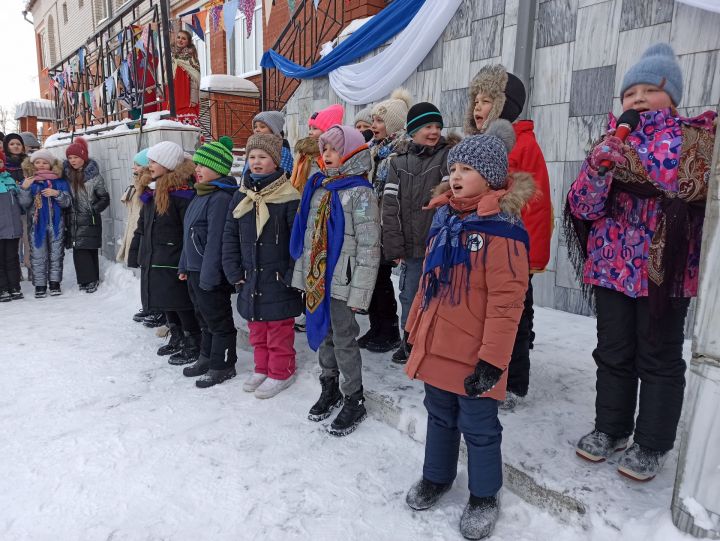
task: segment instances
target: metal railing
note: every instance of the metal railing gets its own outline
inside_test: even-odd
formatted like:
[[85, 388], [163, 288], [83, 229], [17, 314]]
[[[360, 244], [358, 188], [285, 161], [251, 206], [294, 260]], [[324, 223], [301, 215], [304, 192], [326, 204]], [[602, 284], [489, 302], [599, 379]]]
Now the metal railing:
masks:
[[200, 111], [199, 122], [202, 134], [206, 139], [216, 140], [223, 135], [231, 137], [238, 148], [245, 146], [247, 139], [252, 133], [252, 121], [260, 106], [260, 99], [216, 92], [207, 92], [201, 91], [200, 98]]
[[[312, 0], [304, 0], [298, 4], [290, 20], [272, 47], [275, 51], [296, 63], [303, 66], [308, 66], [320, 59], [320, 45], [336, 38], [345, 25], [345, 9], [343, 0], [321, 0], [316, 10]], [[299, 85], [301, 80], [286, 77], [277, 69], [262, 69], [262, 110], [278, 110], [282, 109]]]
[[175, 113], [175, 104], [170, 41], [170, 14], [168, 0], [134, 0], [122, 7], [116, 15], [106, 21], [100, 30], [88, 38], [85, 45], [48, 70], [54, 97], [56, 114], [55, 125], [56, 131], [70, 132], [112, 122], [133, 119], [143, 123], [144, 114], [168, 108], [172, 117]]

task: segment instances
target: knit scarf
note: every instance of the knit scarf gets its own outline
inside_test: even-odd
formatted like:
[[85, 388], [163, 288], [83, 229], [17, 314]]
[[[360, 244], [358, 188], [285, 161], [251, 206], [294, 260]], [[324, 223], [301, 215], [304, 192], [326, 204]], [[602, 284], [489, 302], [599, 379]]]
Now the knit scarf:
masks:
[[[177, 197], [185, 199], [192, 199], [196, 193], [193, 186], [185, 185], [177, 187], [173, 187], [168, 190], [171, 197]], [[155, 189], [147, 188], [139, 197], [143, 204], [147, 204], [153, 201]]]
[[194, 84], [191, 85], [191, 104], [199, 104], [200, 67], [198, 62], [193, 53], [192, 49], [188, 47], [180, 48], [173, 46], [172, 51], [172, 73], [174, 74], [178, 67], [184, 70], [188, 75]]
[[297, 154], [291, 176], [291, 184], [301, 193], [309, 177], [312, 166], [316, 161], [319, 154], [319, 150], [317, 141], [310, 137], [298, 141], [295, 147]]
[[287, 175], [283, 175], [259, 191], [248, 188], [243, 184], [239, 189], [245, 196], [235, 208], [233, 211], [233, 217], [239, 219], [254, 208], [255, 210], [255, 215], [257, 238], [259, 238], [270, 216], [268, 206], [268, 204], [280, 204], [300, 199], [300, 194], [291, 184]]
[[340, 195], [340, 191], [360, 187], [372, 188], [370, 182], [362, 176], [327, 177], [320, 171], [309, 179], [303, 192], [301, 202], [292, 228], [290, 244], [290, 255], [296, 260], [303, 256], [304, 248], [304, 240], [313, 194], [321, 187], [328, 191], [321, 198], [312, 233], [310, 252], [310, 262], [306, 280], [306, 329], [309, 346], [315, 351], [326, 337], [330, 323], [330, 293], [333, 273], [342, 251], [345, 229], [345, 218]]
[[0, 172], [0, 194], [5, 193], [12, 191], [18, 192], [18, 188], [17, 184], [12, 176], [8, 172], [2, 171], [4, 172]]
[[[629, 146], [625, 146], [626, 164], [616, 164], [612, 176], [612, 187], [607, 201], [608, 215], [617, 217], [622, 211], [617, 202], [618, 193], [624, 192], [645, 199], [656, 198], [659, 203], [657, 223], [648, 253], [648, 295], [651, 315], [659, 319], [670, 305], [671, 298], [682, 297], [689, 246], [690, 225], [694, 222], [702, 222], [707, 196], [714, 141], [713, 135], [706, 130], [682, 125], [682, 144], [678, 169], [678, 193], [666, 191], [653, 182], [637, 152]], [[593, 222], [580, 220], [573, 216], [566, 201], [564, 215], [566, 236], [571, 260], [577, 275], [581, 278], [587, 254], [587, 243]], [[590, 288], [584, 287], [583, 292], [589, 297]]]
[[50, 188], [61, 191], [69, 192], [70, 188], [67, 182], [52, 171], [43, 170], [45, 171], [37, 171], [34, 176], [34, 181], [30, 188], [31, 194], [34, 202], [33, 206], [34, 242], [36, 248], [42, 246], [46, 239], [47, 227], [52, 217], [53, 224], [53, 232], [56, 237], [59, 235], [62, 218], [62, 209], [55, 197], [44, 197], [41, 192], [46, 188]]
[[423, 297], [422, 309], [426, 310], [434, 297], [444, 297], [450, 292], [450, 302], [454, 305], [459, 303], [461, 297], [454, 295], [453, 291], [462, 292], [462, 288], [452, 288], [456, 266], [461, 265], [466, 269], [465, 275], [466, 279], [465, 290], [469, 289], [469, 278], [472, 264], [470, 254], [473, 247], [464, 235], [473, 232], [483, 233], [513, 239], [524, 243], [529, 253], [529, 236], [521, 220], [503, 212], [487, 216], [480, 216], [471, 210], [476, 209], [479, 201], [483, 196], [473, 198], [449, 200], [449, 204], [439, 207], [434, 216], [427, 240], [428, 249], [425, 258], [421, 285]]

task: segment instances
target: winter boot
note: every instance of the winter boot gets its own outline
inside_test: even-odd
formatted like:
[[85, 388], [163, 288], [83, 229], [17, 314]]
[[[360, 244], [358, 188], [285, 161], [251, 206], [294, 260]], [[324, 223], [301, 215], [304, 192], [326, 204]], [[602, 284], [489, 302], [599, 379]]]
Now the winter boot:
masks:
[[183, 333], [180, 326], [173, 324], [169, 324], [170, 333], [169, 334], [169, 342], [165, 345], [161, 346], [157, 351], [157, 355], [162, 356], [175, 354], [182, 349]]
[[162, 326], [166, 324], [166, 318], [164, 313], [160, 312], [156, 313], [152, 313], [146, 317], [145, 317], [143, 321], [143, 325], [149, 328], [156, 328]]
[[55, 282], [51, 281], [49, 283], [50, 296], [58, 296], [62, 294], [61, 288], [59, 282]]
[[18, 289], [11, 289], [10, 292], [12, 300], [19, 300], [24, 298], [24, 294], [22, 293], [21, 289], [17, 288]]
[[229, 367], [229, 368], [217, 370], [218, 369], [211, 369], [204, 375], [197, 379], [195, 383], [198, 388], [207, 388], [219, 384], [236, 376], [236, 371], [234, 366]]
[[452, 483], [442, 484], [432, 482], [422, 478], [411, 487], [406, 496], [406, 502], [408, 506], [415, 510], [425, 510], [433, 507], [446, 492], [452, 487]]
[[398, 348], [391, 357], [391, 362], [399, 364], [404, 364], [408, 361], [411, 345], [407, 343], [407, 339], [410, 334], [405, 330], [402, 342]]
[[339, 376], [320, 376], [321, 390], [321, 394], [318, 400], [311, 408], [308, 415], [309, 420], [317, 422], [329, 417], [333, 409], [341, 405], [343, 398], [339, 389]]
[[328, 433], [335, 436], [345, 436], [353, 432], [357, 427], [365, 418], [367, 414], [364, 404], [363, 388], [352, 395], [345, 396], [343, 406], [340, 412], [327, 429]]
[[246, 392], [253, 392], [267, 379], [267, 375], [255, 372], [243, 383], [243, 390]]
[[45, 298], [47, 295], [47, 287], [45, 286], [36, 286], [35, 289], [35, 298]]
[[513, 392], [508, 390], [506, 393], [506, 397], [504, 401], [499, 402], [498, 405], [499, 409], [507, 411], [514, 411], [517, 406], [523, 402], [524, 397], [517, 394]]
[[0, 303], [3, 303], [12, 301], [12, 297], [9, 291], [8, 291], [2, 290], [4, 291], [0, 291]]
[[466, 539], [475, 540], [483, 539], [489, 536], [493, 531], [499, 515], [499, 504], [496, 496], [484, 497], [478, 497], [471, 495], [461, 517], [460, 524], [460, 532]]
[[667, 452], [653, 450], [635, 443], [633, 443], [621, 456], [618, 462], [618, 472], [623, 475], [637, 481], [649, 481], [653, 479], [662, 468], [668, 454]]
[[181, 365], [194, 363], [198, 360], [200, 353], [200, 335], [192, 335], [186, 332], [182, 340], [182, 346], [181, 350], [171, 355], [168, 362], [172, 365]]
[[609, 458], [613, 453], [624, 450], [627, 446], [628, 438], [624, 437], [617, 438], [598, 430], [594, 430], [582, 437], [578, 442], [576, 448], [576, 454], [583, 459], [593, 462], [602, 462]]
[[270, 399], [289, 387], [295, 380], [295, 373], [288, 378], [283, 380], [280, 380], [268, 377], [262, 383], [254, 392], [256, 398], [261, 399]]
[[79, 290], [82, 291], [86, 291], [88, 287], [88, 283], [79, 283], [78, 286]]
[[85, 292], [89, 294], [91, 294], [97, 291], [98, 287], [98, 282], [91, 282], [86, 285]]
[[294, 327], [295, 331], [302, 332], [306, 332], [306, 316], [303, 312], [300, 316], [296, 317], [294, 323]]
[[143, 322], [145, 318], [151, 315], [150, 313], [141, 308], [138, 312], [134, 314], [132, 319], [136, 322], [141, 323]]
[[384, 324], [376, 335], [368, 341], [365, 347], [368, 351], [378, 353], [384, 353], [390, 351], [399, 347], [401, 343], [398, 321], [393, 322], [395, 323]]
[[210, 360], [201, 353], [197, 361], [193, 365], [185, 367], [183, 370], [183, 375], [187, 377], [196, 377], [201, 376], [205, 374], [209, 371]]
[[378, 327], [371, 325], [370, 329], [362, 336], [357, 339], [358, 346], [362, 349], [366, 349], [367, 345], [370, 341], [375, 339], [378, 334]]

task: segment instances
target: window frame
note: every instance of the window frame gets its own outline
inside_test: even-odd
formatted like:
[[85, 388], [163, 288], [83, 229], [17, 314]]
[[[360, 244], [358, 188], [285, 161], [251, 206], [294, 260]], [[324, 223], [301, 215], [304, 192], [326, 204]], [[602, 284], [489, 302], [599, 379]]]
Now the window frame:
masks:
[[[262, 47], [263, 29], [262, 0], [256, 0], [256, 4], [253, 13], [253, 29], [249, 38], [245, 38], [245, 16], [242, 12], [238, 11], [234, 22], [235, 27], [232, 45], [229, 49], [228, 73], [243, 78], [248, 78], [262, 73], [260, 62], [263, 52]], [[244, 54], [244, 49], [238, 50], [237, 44], [239, 31], [244, 44], [248, 42], [252, 42], [255, 69], [238, 73], [238, 63], [242, 63]], [[258, 27], [261, 33], [259, 37], [261, 41], [261, 46], [259, 52], [257, 46], [257, 37]]]

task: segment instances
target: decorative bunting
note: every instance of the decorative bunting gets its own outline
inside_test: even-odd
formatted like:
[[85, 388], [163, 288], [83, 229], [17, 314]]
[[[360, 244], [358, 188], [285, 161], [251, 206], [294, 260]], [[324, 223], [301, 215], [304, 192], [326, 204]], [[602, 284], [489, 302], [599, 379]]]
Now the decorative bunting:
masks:
[[249, 38], [251, 34], [252, 30], [254, 15], [255, 7], [256, 3], [255, 0], [240, 0], [240, 5], [239, 7], [241, 12], [245, 16], [246, 28], [246, 37]]
[[238, 10], [239, 0], [229, 0], [222, 6], [223, 18], [223, 22], [227, 41], [230, 42], [234, 33], [235, 19]]
[[320, 0], [313, 0], [314, 6], [317, 11], [319, 4]]
[[203, 41], [205, 40], [204, 33], [203, 29], [200, 23], [200, 21], [197, 15], [193, 13], [191, 21], [189, 25], [191, 29], [199, 39]]
[[78, 55], [79, 67], [80, 71], [84, 71], [85, 65], [85, 47], [83, 46], [79, 48], [77, 55]]
[[212, 32], [217, 32], [219, 27], [223, 8], [222, 6], [215, 6], [210, 9], [210, 13], [211, 27]]
[[294, 0], [288, 0], [288, 6], [290, 15], [291, 17], [294, 13], [296, 8], [296, 1]]
[[274, 4], [274, 0], [264, 0], [264, 5], [263, 10], [265, 13], [265, 25], [267, 26], [269, 23], [270, 16], [272, 8]]

